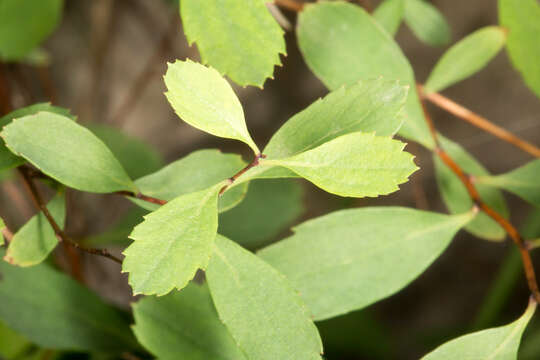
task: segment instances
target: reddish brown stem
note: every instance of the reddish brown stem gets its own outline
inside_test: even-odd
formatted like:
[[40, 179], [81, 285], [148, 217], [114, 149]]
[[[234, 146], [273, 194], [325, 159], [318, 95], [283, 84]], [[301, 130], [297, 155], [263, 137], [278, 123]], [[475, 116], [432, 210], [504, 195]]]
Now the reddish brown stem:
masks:
[[304, 6], [304, 3], [301, 3], [294, 0], [274, 0], [274, 3], [278, 6], [283, 8], [294, 12], [301, 12]]
[[4, 227], [1, 231], [2, 235], [8, 244], [12, 241], [14, 234], [6, 227]]
[[7, 73], [6, 68], [4, 64], [0, 63], [0, 111], [2, 115], [6, 114], [12, 111], [12, 106], [10, 94], [10, 86], [9, 81], [7, 77]]
[[159, 205], [165, 205], [168, 201], [148, 196], [140, 193], [136, 193], [128, 191], [117, 191], [116, 194], [135, 198], [151, 203]]
[[228, 187], [232, 184], [242, 175], [250, 169], [254, 167], [259, 165], [260, 158], [261, 159], [266, 158], [266, 155], [262, 154], [257, 154], [252, 162], [242, 169], [237, 173], [230, 178], [228, 179], [228, 183], [222, 187], [219, 193], [219, 195], [221, 195], [226, 191]]

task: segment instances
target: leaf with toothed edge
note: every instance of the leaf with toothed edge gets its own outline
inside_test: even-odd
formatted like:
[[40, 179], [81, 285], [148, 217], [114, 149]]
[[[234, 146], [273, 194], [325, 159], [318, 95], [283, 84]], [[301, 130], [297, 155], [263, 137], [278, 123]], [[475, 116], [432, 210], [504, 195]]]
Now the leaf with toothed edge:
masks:
[[164, 295], [175, 288], [182, 289], [192, 279], [199, 268], [205, 269], [209, 260], [217, 230], [217, 213], [218, 192], [225, 183], [223, 182], [201, 191], [180, 196], [164, 205], [157, 210], [144, 217], [144, 221], [135, 227], [129, 237], [135, 241], [122, 253], [126, 256], [123, 262], [122, 271], [129, 273], [129, 282], [134, 294], [157, 295]]

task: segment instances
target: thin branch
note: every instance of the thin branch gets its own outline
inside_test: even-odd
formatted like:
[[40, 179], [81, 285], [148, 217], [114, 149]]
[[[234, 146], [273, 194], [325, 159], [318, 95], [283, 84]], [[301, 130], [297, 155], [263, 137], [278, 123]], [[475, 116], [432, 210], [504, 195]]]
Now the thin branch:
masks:
[[293, 0], [274, 0], [274, 3], [278, 6], [283, 8], [294, 12], [299, 12], [303, 10], [304, 4]]
[[[473, 178], [464, 172], [462, 168], [450, 157], [440, 145], [438, 135], [434, 123], [431, 118], [423, 101], [422, 102], [425, 119], [428, 125], [433, 139], [435, 143], [435, 147], [434, 151], [439, 157], [459, 178], [466, 188], [472, 201], [476, 204], [476, 206], [500, 225], [506, 232], [518, 247], [522, 260], [524, 271], [526, 276], [529, 289], [536, 301], [540, 304], [540, 292], [538, 285], [534, 268], [529, 251], [529, 247], [517, 230], [510, 222], [484, 202], [481, 198], [473, 182]], [[418, 91], [421, 99], [422, 97], [422, 88], [418, 86]]]
[[6, 225], [1, 231], [2, 235], [8, 244], [11, 243], [12, 240], [14, 235], [7, 227]]
[[128, 191], [117, 191], [119, 192], [115, 192], [115, 194], [136, 198], [147, 202], [159, 205], [165, 205], [168, 201], [148, 196], [140, 193], [136, 193]]
[[250, 169], [254, 167], [259, 165], [260, 161], [260, 159], [262, 159], [266, 158], [266, 155], [262, 154], [257, 154], [252, 162], [242, 169], [237, 173], [230, 178], [228, 179], [228, 183], [221, 188], [219, 194], [220, 195], [222, 195], [227, 189], [231, 185], [242, 175]]
[[12, 111], [12, 106], [10, 92], [10, 85], [7, 76], [6, 66], [0, 62], [0, 114], [4, 115]]
[[422, 93], [425, 98], [434, 104], [459, 118], [466, 121], [479, 128], [507, 142], [536, 157], [540, 157], [540, 148], [522, 139], [503, 128], [500, 127], [494, 124], [487, 119], [471, 111], [438, 93], [433, 93], [423, 94], [423, 87], [418, 85], [420, 93]]

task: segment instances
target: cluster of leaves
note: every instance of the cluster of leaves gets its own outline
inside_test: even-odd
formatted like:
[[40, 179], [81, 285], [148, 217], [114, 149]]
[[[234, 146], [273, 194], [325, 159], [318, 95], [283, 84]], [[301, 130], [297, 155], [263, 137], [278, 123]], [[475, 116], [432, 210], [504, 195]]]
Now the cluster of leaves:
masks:
[[[131, 332], [127, 318], [79, 284], [44, 263], [59, 242], [44, 213], [38, 213], [16, 232], [2, 254], [6, 262], [0, 263], [0, 319], [4, 324], [0, 331], [14, 346], [2, 356], [19, 359], [31, 342], [48, 349], [73, 350], [110, 354], [142, 351], [140, 345], [160, 359], [319, 359], [324, 349], [315, 322], [362, 309], [401, 290], [421, 274], [446, 249], [460, 228], [488, 240], [503, 240], [505, 233], [498, 223], [475, 209], [463, 184], [445, 164], [435, 159], [438, 184], [451, 215], [398, 207], [367, 207], [337, 211], [296, 225], [291, 236], [252, 253], [244, 248], [255, 248], [276, 235], [301, 213], [295, 200], [300, 197], [298, 184], [284, 178], [302, 178], [330, 193], [345, 197], [375, 197], [395, 192], [417, 168], [404, 143], [392, 138], [396, 133], [429, 149], [436, 147], [423, 115], [412, 67], [392, 37], [403, 19], [420, 39], [434, 46], [450, 42], [450, 29], [437, 9], [422, 0], [385, 0], [372, 16], [357, 5], [336, 1], [307, 5], [298, 17], [298, 45], [310, 69], [331, 92], [288, 120], [273, 136], [262, 152], [252, 139], [245, 121], [242, 106], [224, 75], [240, 85], [263, 85], [286, 50], [282, 31], [261, 0], [181, 0], [180, 11], [188, 41], [196, 43], [206, 66], [189, 60], [170, 63], [164, 79], [170, 104], [181, 120], [209, 134], [243, 142], [253, 151], [254, 161], [248, 165], [240, 156], [211, 149], [198, 150], [164, 167], [157, 156], [142, 145], [107, 128], [85, 128], [65, 109], [38, 103], [1, 117], [0, 171], [5, 171], [28, 163], [40, 171], [57, 193], [46, 207], [61, 228], [66, 218], [64, 187], [92, 193], [116, 193], [125, 195], [142, 208], [103, 238], [88, 239], [87, 244], [104, 244], [110, 237], [128, 235], [133, 240], [124, 251], [123, 269], [135, 294], [146, 295], [133, 306], [135, 324]], [[439, 60], [425, 84], [425, 93], [440, 91], [480, 71], [506, 44], [513, 62], [533, 91], [539, 93], [540, 77], [533, 63], [540, 48], [533, 35], [540, 22], [540, 6], [531, 0], [500, 0], [501, 22], [508, 30], [493, 25], [479, 30], [452, 46]], [[463, 169], [475, 177], [482, 200], [507, 217], [508, 211], [500, 189], [505, 189], [540, 207], [539, 159], [504, 175], [492, 176], [468, 152], [444, 137], [441, 145]], [[523, 315], [511, 324], [456, 338], [426, 355], [424, 359], [470, 358], [515, 359], [522, 334], [537, 305], [532, 301]], [[24, 35], [30, 38], [18, 44], [3, 40], [15, 25], [23, 23], [14, 15], [46, 11], [33, 6], [30, 11], [12, 0], [0, 0], [0, 57], [22, 61], [53, 28], [57, 17], [49, 16], [45, 25]], [[62, 1], [38, 1], [50, 11], [61, 9]], [[145, 201], [139, 194], [167, 201], [162, 207]], [[135, 151], [144, 159], [145, 171], [131, 161]], [[280, 215], [275, 224], [268, 224], [264, 217], [271, 211]], [[193, 280], [199, 268], [206, 272], [203, 285]]]

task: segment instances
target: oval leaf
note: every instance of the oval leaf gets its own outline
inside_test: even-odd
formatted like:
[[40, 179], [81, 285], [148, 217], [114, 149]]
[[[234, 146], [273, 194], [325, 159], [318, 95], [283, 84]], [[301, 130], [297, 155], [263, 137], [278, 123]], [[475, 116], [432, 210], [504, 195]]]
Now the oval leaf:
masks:
[[486, 66], [489, 61], [496, 55], [504, 45], [506, 40], [506, 34], [504, 29], [493, 26], [489, 26], [481, 29], [469, 35], [454, 45], [447, 51], [443, 55], [437, 63], [429, 76], [424, 87], [424, 92], [427, 93], [440, 91], [474, 74]]
[[402, 289], [421, 274], [448, 246], [456, 232], [472, 219], [475, 214], [471, 211], [465, 214], [451, 216], [406, 208], [394, 207], [373, 207], [338, 211], [306, 222], [294, 228], [294, 235], [288, 238], [261, 250], [258, 255], [285, 275], [297, 290], [312, 313], [315, 320], [323, 320], [360, 309], [389, 296]]
[[430, 3], [423, 0], [405, 0], [405, 21], [407, 24], [418, 38], [427, 44], [433, 46], [440, 46], [448, 44], [451, 39], [451, 30], [446, 20], [439, 10]]
[[1, 135], [12, 152], [24, 158], [49, 176], [70, 187], [87, 192], [106, 193], [124, 190], [137, 191], [135, 186], [118, 161], [110, 151], [98, 138], [85, 128], [77, 124], [67, 117], [47, 112], [40, 112], [36, 114], [23, 117], [14, 121], [3, 129]]
[[250, 360], [266, 360], [285, 359], [296, 360], [321, 359], [322, 345], [317, 329], [309, 316], [308, 311], [298, 295], [284, 277], [272, 267], [235, 243], [218, 235], [215, 244], [214, 252], [207, 271], [207, 276], [211, 293], [219, 315], [238, 345]]
[[194, 193], [183, 195], [167, 203], [154, 212], [144, 216], [145, 220], [134, 228], [130, 236], [134, 241], [123, 253], [125, 257], [122, 270], [129, 273], [129, 281], [134, 294], [159, 295], [165, 295], [174, 288], [181, 289], [192, 279], [199, 268], [205, 269], [207, 265], [212, 252], [212, 247], [217, 231], [217, 197], [222, 184], [218, 184], [210, 188]]
[[201, 130], [220, 137], [239, 140], [251, 147], [256, 154], [260, 152], [250, 136], [245, 123], [243, 109], [237, 97], [229, 84], [216, 70], [188, 60], [186, 61], [177, 61], [169, 65], [167, 72], [164, 78], [168, 91], [166, 95], [172, 107], [181, 119], [191, 125]]
[[181, 0], [180, 5], [180, 11], [186, 36], [190, 45], [196, 42], [203, 62], [210, 65], [242, 86], [251, 85], [262, 87], [265, 79], [272, 76], [275, 65], [281, 65], [279, 53], [286, 54], [285, 43], [282, 30], [265, 6], [265, 1], [257, 0], [215, 0], [211, 1], [189, 0]]
[[390, 35], [394, 36], [398, 30], [404, 16], [404, 0], [385, 0], [376, 8], [373, 14], [374, 17], [377, 21]]
[[409, 176], [418, 168], [414, 163], [412, 155], [403, 151], [405, 144], [386, 137], [377, 137], [373, 134], [359, 133], [351, 133], [332, 140], [316, 148], [285, 159], [275, 160], [266, 160], [260, 163], [265, 163], [287, 167], [326, 191], [340, 196], [363, 197], [374, 197], [391, 193], [398, 190], [398, 185], [407, 181]]

